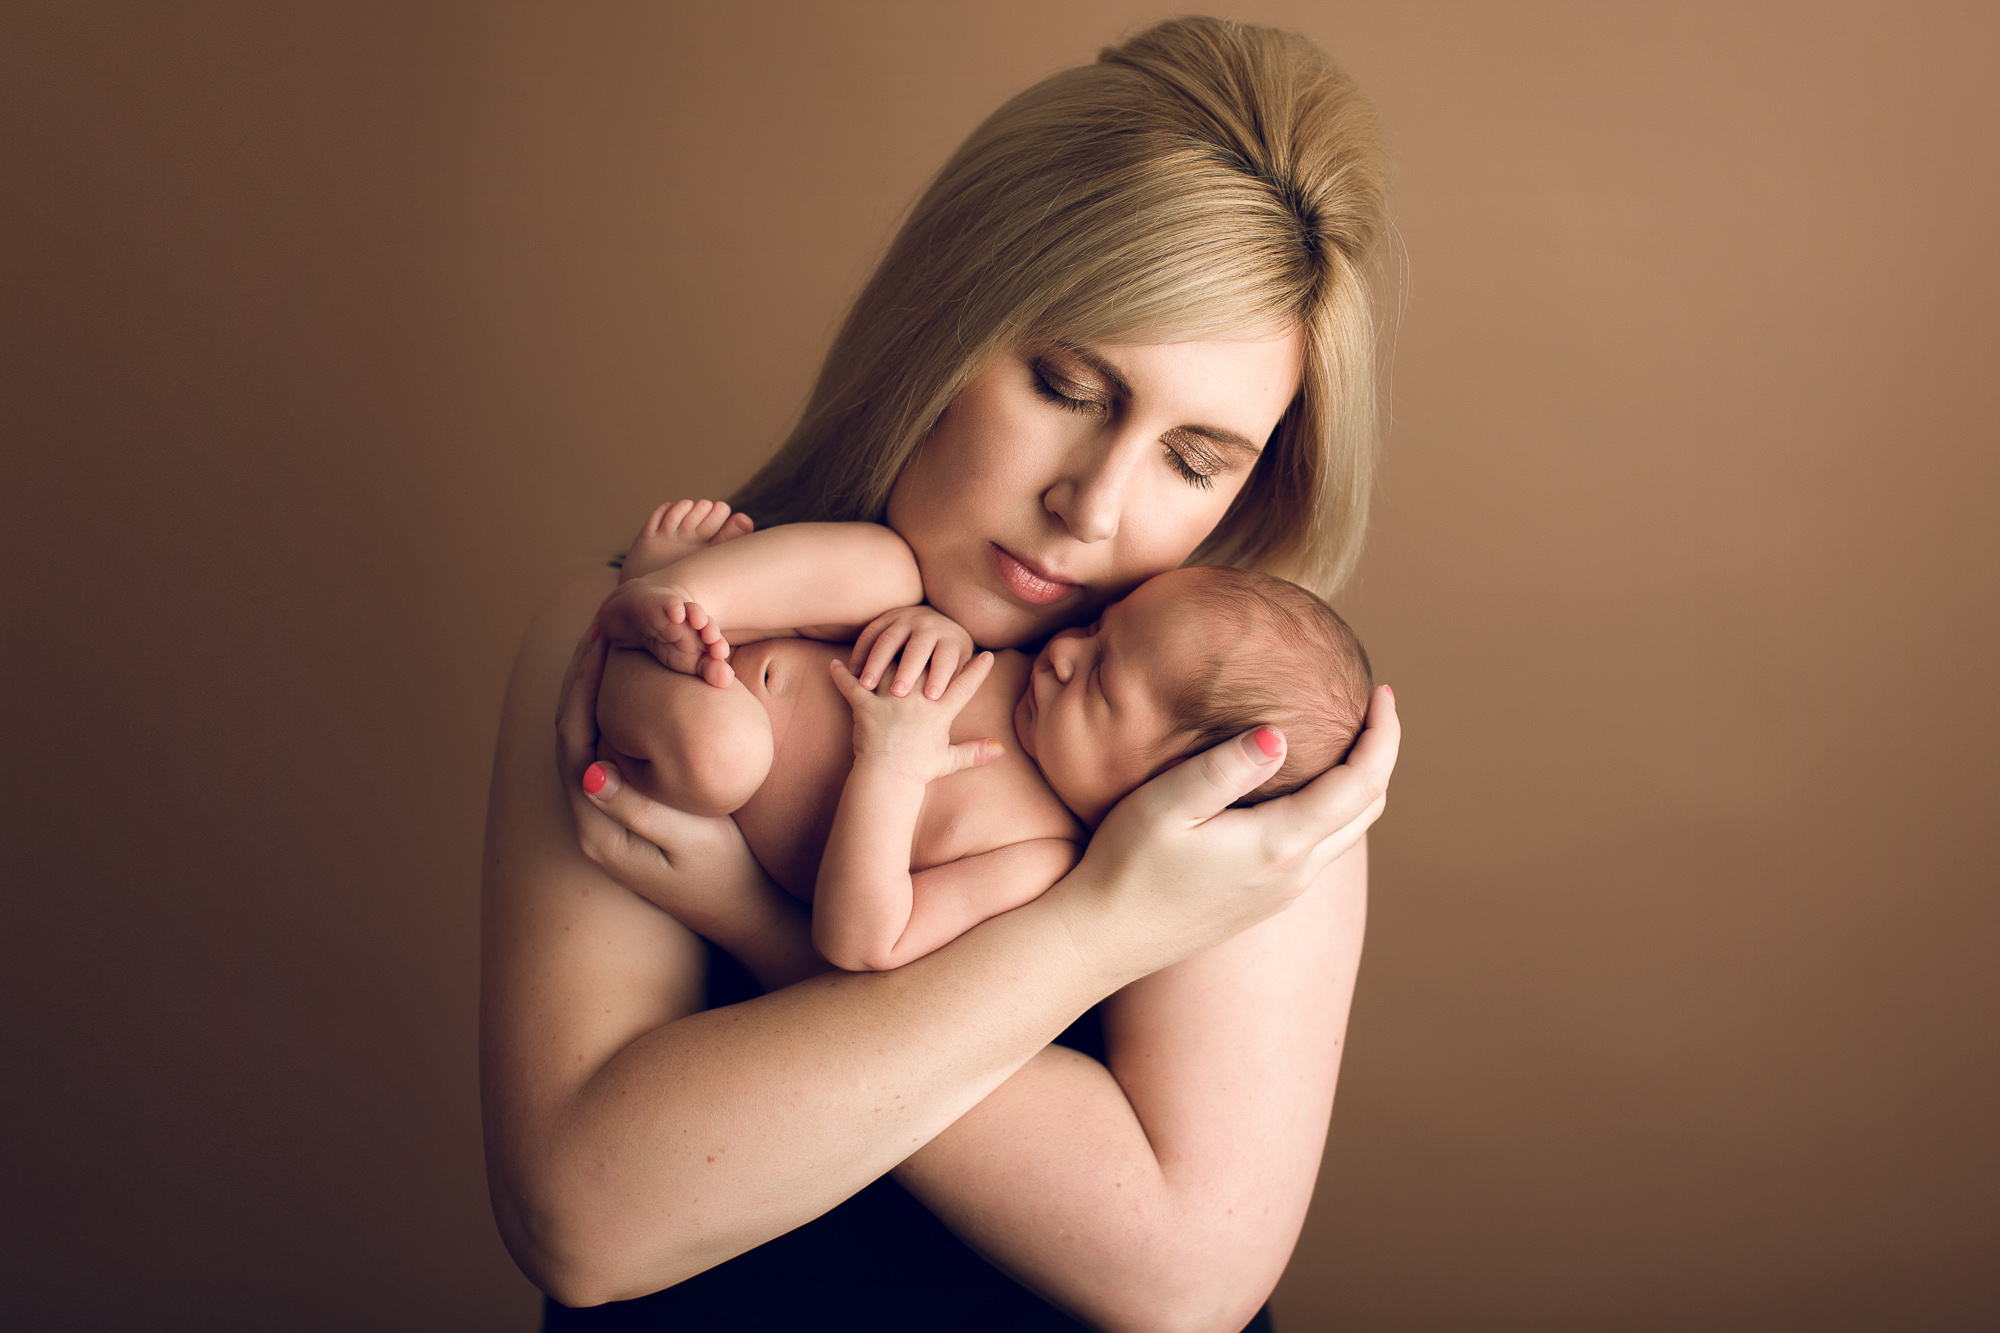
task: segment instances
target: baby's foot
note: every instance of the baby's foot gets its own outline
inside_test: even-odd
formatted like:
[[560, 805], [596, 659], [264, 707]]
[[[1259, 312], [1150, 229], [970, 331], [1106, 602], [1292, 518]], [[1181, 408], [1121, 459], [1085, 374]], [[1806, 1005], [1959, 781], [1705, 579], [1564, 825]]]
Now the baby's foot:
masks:
[[684, 500], [659, 506], [643, 524], [626, 557], [621, 572], [621, 582], [660, 570], [708, 546], [717, 545], [751, 532], [753, 524], [748, 515], [732, 512], [725, 502], [706, 500]]
[[734, 676], [726, 664], [729, 648], [720, 628], [701, 606], [688, 598], [685, 588], [653, 578], [624, 581], [598, 609], [597, 628], [612, 646], [647, 650], [666, 667], [677, 672], [699, 675], [713, 684], [725, 687]]

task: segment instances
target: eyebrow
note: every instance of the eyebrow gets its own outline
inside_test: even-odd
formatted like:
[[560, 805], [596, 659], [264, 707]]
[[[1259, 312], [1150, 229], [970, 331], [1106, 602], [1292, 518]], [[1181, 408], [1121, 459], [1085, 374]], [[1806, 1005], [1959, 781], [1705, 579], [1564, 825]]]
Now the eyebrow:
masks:
[[[1129, 399], [1133, 394], [1128, 382], [1107, 360], [1091, 349], [1073, 343], [1059, 342], [1054, 345], [1056, 349], [1075, 358], [1108, 381], [1118, 394]], [[1173, 427], [1174, 431], [1201, 436], [1217, 443], [1244, 451], [1254, 456], [1261, 455], [1263, 446], [1238, 433], [1219, 427], [1196, 424]]]

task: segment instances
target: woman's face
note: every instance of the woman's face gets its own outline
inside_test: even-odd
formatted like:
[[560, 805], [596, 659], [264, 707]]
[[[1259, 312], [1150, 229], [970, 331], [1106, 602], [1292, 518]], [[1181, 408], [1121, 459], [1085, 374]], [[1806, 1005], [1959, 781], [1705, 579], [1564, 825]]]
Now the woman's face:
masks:
[[1063, 626], [1089, 621], [1148, 577], [1179, 566], [1220, 520], [1300, 386], [1302, 338], [1296, 329], [1270, 339], [1134, 345], [1024, 347], [995, 358], [960, 393], [901, 472], [889, 498], [886, 521], [915, 551], [930, 604], [962, 624], [981, 646], [1002, 647], [1032, 642]]

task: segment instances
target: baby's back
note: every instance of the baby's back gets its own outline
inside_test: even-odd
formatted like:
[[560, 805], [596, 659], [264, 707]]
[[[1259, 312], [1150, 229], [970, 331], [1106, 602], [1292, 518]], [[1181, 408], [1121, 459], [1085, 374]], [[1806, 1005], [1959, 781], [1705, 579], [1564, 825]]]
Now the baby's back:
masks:
[[[777, 882], [800, 899], [811, 900], [820, 861], [852, 760], [853, 714], [831, 679], [828, 662], [847, 659], [849, 645], [781, 637], [735, 648], [731, 661], [739, 679], [764, 705], [770, 717], [774, 750], [768, 778], [735, 816], [753, 854]], [[1085, 830], [1049, 787], [1016, 738], [1011, 717], [1032, 665], [1023, 653], [1000, 651], [991, 674], [952, 725], [953, 743], [990, 737], [1006, 745], [1006, 753], [992, 762], [930, 783], [911, 849], [911, 870], [918, 871], [1022, 841], [1052, 837], [1082, 841]]]

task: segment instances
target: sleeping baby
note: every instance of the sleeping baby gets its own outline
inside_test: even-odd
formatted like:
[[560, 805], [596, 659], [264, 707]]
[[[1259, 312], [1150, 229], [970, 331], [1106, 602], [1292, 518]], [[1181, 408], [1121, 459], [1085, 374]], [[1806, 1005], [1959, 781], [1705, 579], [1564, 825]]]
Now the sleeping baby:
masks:
[[[1059, 631], [1033, 658], [1014, 650], [977, 653], [962, 627], [924, 605], [914, 555], [891, 529], [872, 523], [795, 523], [755, 533], [724, 506], [686, 501], [654, 511], [627, 556], [620, 586], [600, 609], [598, 627], [611, 644], [597, 710], [604, 749], [628, 781], [654, 799], [695, 814], [733, 815], [755, 857], [782, 887], [813, 904], [813, 942], [830, 963], [851, 970], [889, 970], [939, 948], [978, 923], [1033, 899], [1070, 871], [1095, 826], [1120, 798], [1175, 762], [1263, 722], [1283, 732], [1284, 764], [1244, 804], [1291, 792], [1342, 759], [1364, 719], [1372, 681], [1366, 654], [1346, 623], [1312, 592], [1268, 575], [1221, 567], [1187, 567], [1152, 577], [1086, 628]], [[1262, 730], [1258, 741], [1274, 754], [1281, 742]]]

